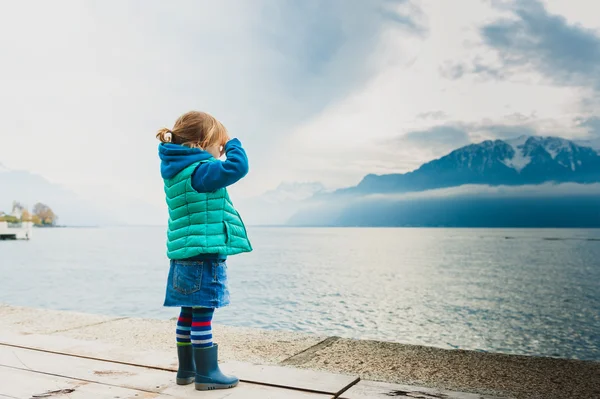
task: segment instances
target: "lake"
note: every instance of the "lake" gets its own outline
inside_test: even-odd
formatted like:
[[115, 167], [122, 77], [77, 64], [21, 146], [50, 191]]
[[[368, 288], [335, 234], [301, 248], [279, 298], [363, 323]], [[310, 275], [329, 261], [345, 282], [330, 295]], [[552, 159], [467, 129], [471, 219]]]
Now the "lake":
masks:
[[[423, 229], [281, 228], [249, 227], [249, 233], [255, 248], [254, 253], [232, 257], [228, 260], [232, 305], [215, 313], [215, 322], [227, 325], [286, 330], [452, 348], [594, 360], [600, 360], [600, 230], [468, 229]], [[165, 229], [161, 227], [125, 227], [121, 228], [96, 228], [35, 229], [32, 241], [0, 241], [0, 303], [93, 313], [166, 319], [177, 315], [177, 310], [162, 307], [168, 264], [165, 254]]]

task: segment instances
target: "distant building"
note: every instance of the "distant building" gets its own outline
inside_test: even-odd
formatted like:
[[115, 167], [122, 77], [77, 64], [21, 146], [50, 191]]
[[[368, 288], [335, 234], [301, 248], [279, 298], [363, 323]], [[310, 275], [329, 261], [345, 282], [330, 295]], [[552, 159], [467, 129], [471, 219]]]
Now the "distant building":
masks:
[[22, 215], [25, 210], [25, 207], [18, 202], [14, 201], [16, 202], [13, 202], [13, 208], [11, 213], [11, 217], [12, 216], [18, 219], [21, 219]]

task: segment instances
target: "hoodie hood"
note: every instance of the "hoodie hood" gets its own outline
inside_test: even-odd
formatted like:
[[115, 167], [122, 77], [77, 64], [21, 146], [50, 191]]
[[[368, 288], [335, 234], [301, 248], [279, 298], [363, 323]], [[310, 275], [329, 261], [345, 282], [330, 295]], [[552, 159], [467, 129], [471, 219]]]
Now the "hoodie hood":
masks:
[[167, 143], [161, 143], [159, 146], [159, 156], [161, 160], [161, 175], [163, 179], [171, 179], [184, 169], [193, 164], [200, 161], [208, 160], [214, 158], [211, 154], [203, 150], [196, 148], [191, 148], [177, 144]]

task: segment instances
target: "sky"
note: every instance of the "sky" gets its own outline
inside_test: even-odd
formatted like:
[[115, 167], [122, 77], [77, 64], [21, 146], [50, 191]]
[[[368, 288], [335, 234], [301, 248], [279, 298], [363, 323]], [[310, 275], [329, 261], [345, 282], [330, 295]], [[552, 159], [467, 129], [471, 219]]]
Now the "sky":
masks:
[[467, 143], [532, 134], [581, 139], [600, 137], [600, 9], [600, 3], [587, 0], [506, 1], [500, 0], [325, 0], [121, 1], [0, 1], [0, 163], [11, 169], [32, 171], [94, 203], [115, 206], [142, 204], [158, 206], [164, 202], [155, 135], [160, 127], [171, 127], [180, 114], [193, 109], [212, 113], [244, 144], [250, 159], [250, 175], [231, 190], [239, 198], [254, 197], [285, 182], [322, 182], [328, 189], [354, 185], [366, 174], [406, 172]]

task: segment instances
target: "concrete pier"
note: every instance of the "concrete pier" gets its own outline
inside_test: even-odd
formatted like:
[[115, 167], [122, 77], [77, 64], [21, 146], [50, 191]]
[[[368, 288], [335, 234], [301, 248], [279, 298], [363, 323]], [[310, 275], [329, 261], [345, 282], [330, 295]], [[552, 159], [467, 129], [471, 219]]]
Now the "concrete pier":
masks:
[[600, 363], [548, 358], [492, 354], [455, 350], [449, 350], [389, 343], [222, 326], [214, 326], [214, 336], [220, 347], [222, 366], [225, 372], [235, 373], [242, 381], [239, 387], [224, 391], [196, 392], [192, 386], [175, 386], [176, 355], [173, 342], [174, 321], [114, 317], [0, 305], [0, 398], [64, 397], [69, 398], [185, 398], [194, 397], [219, 398], [337, 398], [355, 399], [401, 397], [429, 399], [552, 398], [600, 398]]
[[4, 239], [13, 240], [19, 239], [22, 240], [29, 240], [32, 236], [33, 222], [25, 222], [14, 224], [10, 224], [5, 221], [0, 221], [0, 240]]

